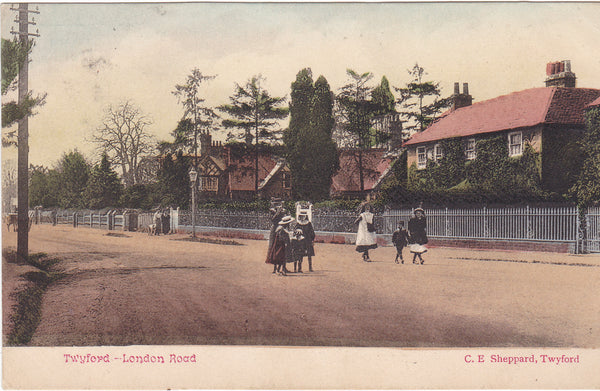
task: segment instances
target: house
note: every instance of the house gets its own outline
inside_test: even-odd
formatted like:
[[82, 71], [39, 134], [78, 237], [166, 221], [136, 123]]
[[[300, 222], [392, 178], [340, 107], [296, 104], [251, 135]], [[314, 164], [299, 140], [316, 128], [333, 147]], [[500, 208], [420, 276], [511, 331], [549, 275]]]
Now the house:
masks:
[[[256, 165], [256, 156], [254, 151], [248, 152], [233, 145], [224, 145], [220, 142], [214, 142], [209, 132], [199, 134], [200, 153], [196, 155], [187, 155], [192, 161], [198, 173], [197, 184], [198, 199], [225, 200], [252, 200], [257, 193], [256, 188], [257, 183], [255, 179]], [[258, 158], [258, 195], [265, 198], [276, 197], [287, 199], [291, 198], [291, 183], [289, 169], [286, 162], [269, 151], [260, 151]]]
[[[269, 198], [273, 197], [287, 199], [291, 198], [291, 182], [289, 172], [289, 168], [285, 162], [271, 153], [266, 151], [260, 151], [258, 158], [258, 195], [263, 198]], [[227, 180], [226, 193], [229, 199], [236, 200], [249, 200], [255, 197], [256, 193], [256, 184], [255, 180], [256, 164], [255, 153], [249, 153], [237, 157], [232, 151], [230, 146], [227, 146], [228, 153], [227, 168]]]
[[463, 92], [459, 92], [459, 84], [455, 82], [452, 108], [425, 130], [412, 136], [404, 145], [407, 150], [407, 167], [415, 166], [417, 170], [425, 170], [430, 162], [439, 161], [445, 154], [441, 145], [442, 140], [459, 138], [462, 142], [466, 161], [477, 159], [477, 142], [482, 139], [498, 136], [504, 137], [509, 157], [520, 158], [528, 144], [539, 155], [541, 162], [539, 172], [543, 189], [563, 193], [573, 179], [569, 177], [570, 170], [564, 168], [573, 166], [576, 162], [577, 142], [585, 128], [583, 111], [587, 106], [600, 98], [600, 89], [584, 88], [576, 88], [576, 75], [571, 72], [570, 61], [548, 63], [547, 70], [546, 87], [533, 88], [474, 103], [468, 91], [468, 84], [463, 84]]
[[[375, 186], [383, 175], [387, 172], [393, 160], [386, 148], [377, 148], [362, 150], [363, 151], [353, 148], [348, 148], [339, 150], [339, 157], [340, 169], [332, 178], [332, 182], [330, 190], [330, 194], [332, 198], [344, 198], [349, 199], [360, 198], [364, 198], [372, 192]], [[361, 162], [362, 166], [363, 187], [361, 190]]]

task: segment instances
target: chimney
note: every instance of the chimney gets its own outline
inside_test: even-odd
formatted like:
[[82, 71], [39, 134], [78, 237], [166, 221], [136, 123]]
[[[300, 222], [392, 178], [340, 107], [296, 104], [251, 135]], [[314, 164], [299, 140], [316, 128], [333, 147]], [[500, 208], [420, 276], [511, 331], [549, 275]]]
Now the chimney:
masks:
[[469, 95], [468, 83], [463, 83], [463, 91], [461, 94], [459, 88], [459, 83], [455, 81], [454, 86], [454, 93], [451, 98], [452, 102], [451, 111], [465, 107], [472, 105], [472, 97], [473, 96]]
[[200, 133], [200, 154], [201, 156], [208, 155], [210, 152], [212, 144], [212, 138], [209, 132], [205, 131]]
[[564, 61], [548, 63], [546, 67], [546, 71], [547, 77], [545, 81], [546, 87], [576, 87], [576, 78], [575, 74], [571, 72], [571, 65], [570, 60], [564, 60]]

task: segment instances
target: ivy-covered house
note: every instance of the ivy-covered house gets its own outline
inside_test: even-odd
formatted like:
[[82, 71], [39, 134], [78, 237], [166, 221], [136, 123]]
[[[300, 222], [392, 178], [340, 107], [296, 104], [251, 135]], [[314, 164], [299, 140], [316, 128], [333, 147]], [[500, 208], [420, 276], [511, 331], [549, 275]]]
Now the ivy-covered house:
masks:
[[473, 187], [492, 189], [513, 189], [517, 187], [530, 187], [536, 190], [564, 194], [573, 184], [581, 164], [581, 152], [578, 143], [585, 129], [584, 108], [600, 97], [600, 89], [575, 87], [575, 77], [570, 68], [570, 61], [547, 64], [546, 87], [527, 89], [480, 102], [473, 103], [466, 83], [461, 94], [458, 83], [455, 83], [453, 107], [425, 130], [412, 136], [404, 145], [407, 151], [408, 184], [414, 188], [431, 186], [431, 181], [444, 182], [442, 187]]

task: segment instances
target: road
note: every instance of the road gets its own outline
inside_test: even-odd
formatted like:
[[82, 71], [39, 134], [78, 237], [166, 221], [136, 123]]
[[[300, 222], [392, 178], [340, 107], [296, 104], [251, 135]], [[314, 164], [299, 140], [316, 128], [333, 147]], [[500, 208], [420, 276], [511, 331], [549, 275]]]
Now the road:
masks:
[[[174, 344], [290, 345], [424, 347], [600, 347], [600, 257], [596, 255], [573, 255], [533, 252], [491, 251], [433, 248], [425, 255], [425, 265], [393, 264], [394, 248], [385, 247], [372, 252], [373, 263], [365, 263], [350, 245], [316, 244], [315, 272], [282, 276], [271, 274], [272, 266], [264, 263], [266, 241], [238, 240], [239, 246], [181, 241], [184, 235], [150, 237], [146, 234], [125, 232], [118, 236], [108, 236], [105, 230], [66, 227], [34, 226], [30, 233], [30, 252], [46, 252], [63, 260], [56, 266], [68, 275], [51, 285], [43, 297], [41, 321], [30, 343], [35, 346]], [[17, 287], [18, 269], [3, 261], [4, 298]], [[15, 247], [16, 234], [3, 230], [3, 247]], [[5, 320], [10, 307], [4, 304]]]

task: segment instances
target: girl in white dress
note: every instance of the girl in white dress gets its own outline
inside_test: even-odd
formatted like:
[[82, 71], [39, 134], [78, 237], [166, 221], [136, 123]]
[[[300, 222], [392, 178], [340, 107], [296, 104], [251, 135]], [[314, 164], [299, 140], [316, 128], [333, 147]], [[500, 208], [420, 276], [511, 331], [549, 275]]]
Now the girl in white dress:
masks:
[[356, 240], [356, 251], [363, 254], [363, 261], [367, 262], [371, 262], [368, 250], [377, 248], [376, 238], [376, 234], [374, 226], [374, 215], [371, 211], [371, 207], [368, 203], [362, 206], [362, 212], [355, 221], [356, 225], [358, 222], [358, 228]]

